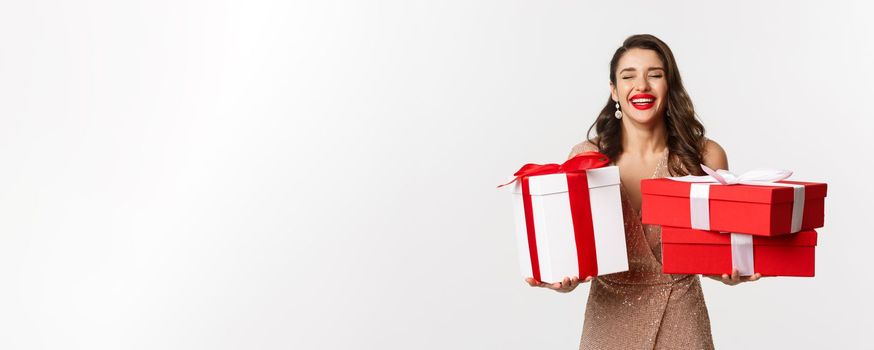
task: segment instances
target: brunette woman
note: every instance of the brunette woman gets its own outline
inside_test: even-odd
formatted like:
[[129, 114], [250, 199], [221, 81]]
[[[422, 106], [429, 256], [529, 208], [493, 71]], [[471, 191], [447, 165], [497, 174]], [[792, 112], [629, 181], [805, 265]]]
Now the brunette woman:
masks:
[[[691, 174], [704, 176], [700, 163], [715, 169], [728, 169], [726, 152], [717, 143], [706, 138], [704, 127], [696, 117], [692, 102], [684, 87], [672, 52], [666, 44], [652, 35], [635, 35], [626, 39], [610, 61], [610, 98], [589, 130], [595, 129], [596, 136], [573, 147], [570, 156], [586, 151], [598, 151], [608, 156], [621, 171], [621, 192], [630, 271], [593, 277], [568, 276], [563, 282], [551, 284], [525, 279], [532, 286], [547, 288], [565, 293], [573, 290], [580, 282], [592, 282], [586, 308], [580, 349], [713, 349], [709, 318], [698, 275], [663, 274], [661, 263], [661, 231], [659, 226], [643, 225], [640, 220], [641, 195], [640, 179]], [[735, 270], [731, 275], [707, 276], [729, 285], [760, 279], [760, 274], [740, 278]]]

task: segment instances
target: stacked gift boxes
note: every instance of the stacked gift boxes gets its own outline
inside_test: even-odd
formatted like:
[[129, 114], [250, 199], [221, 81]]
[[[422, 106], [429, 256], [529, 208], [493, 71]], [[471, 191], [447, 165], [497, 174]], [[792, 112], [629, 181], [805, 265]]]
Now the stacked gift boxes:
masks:
[[642, 223], [662, 225], [662, 256], [664, 273], [693, 274], [725, 274], [737, 269], [742, 277], [758, 273], [764, 276], [814, 276], [814, 262], [817, 233], [814, 229], [823, 226], [824, 204], [827, 188], [826, 184], [820, 183], [775, 180], [787, 177], [791, 172], [779, 171], [772, 173], [761, 171], [752, 175], [752, 180], [720, 170], [716, 175], [678, 178], [646, 179], [641, 181]]
[[514, 174], [513, 180], [505, 185], [511, 185], [516, 223], [516, 236], [522, 277], [531, 277], [538, 281], [551, 283], [560, 281], [565, 277], [578, 276], [582, 278], [629, 270], [628, 264], [620, 190], [620, 178], [617, 166], [607, 166], [610, 160], [601, 153], [587, 152], [574, 157], [563, 164], [527, 164]]

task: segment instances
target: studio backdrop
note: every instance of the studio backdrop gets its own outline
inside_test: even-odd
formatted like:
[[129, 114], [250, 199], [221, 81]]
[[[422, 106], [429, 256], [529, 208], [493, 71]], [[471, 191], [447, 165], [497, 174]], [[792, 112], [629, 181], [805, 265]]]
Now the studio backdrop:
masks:
[[829, 183], [814, 278], [769, 278], [732, 287], [705, 278], [702, 282], [716, 347], [726, 349], [786, 348], [790, 349], [869, 348], [874, 285], [869, 275], [874, 239], [871, 233], [872, 165], [874, 28], [868, 1], [794, 1], [719, 3], [690, 1], [647, 2], [527, 1], [55, 1], [5, 2], [0, 11], [0, 226], [0, 349], [574, 349], [579, 345], [588, 284], [566, 295], [528, 286], [520, 276], [510, 196], [495, 188], [524, 162], [563, 162], [608, 99], [609, 58], [626, 37], [644, 32], [658, 36], [672, 48], [687, 90], [709, 137], [723, 145], [732, 171], [763, 167], [792, 169], [795, 178]]

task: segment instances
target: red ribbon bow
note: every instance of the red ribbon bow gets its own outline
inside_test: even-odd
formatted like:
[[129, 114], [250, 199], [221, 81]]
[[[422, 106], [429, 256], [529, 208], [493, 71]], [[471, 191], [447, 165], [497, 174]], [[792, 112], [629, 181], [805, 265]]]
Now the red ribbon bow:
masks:
[[533, 164], [531, 163], [523, 165], [519, 170], [514, 173], [515, 178], [507, 183], [497, 186], [499, 188], [511, 184], [524, 177], [529, 176], [563, 173], [583, 172], [588, 169], [600, 168], [608, 165], [611, 162], [607, 156], [598, 152], [590, 151], [581, 153], [566, 161], [560, 165], [555, 163], [545, 164]]
[[[586, 267], [590, 268], [591, 276], [597, 276], [597, 260], [594, 242], [594, 229], [592, 224], [591, 207], [588, 192], [588, 184], [586, 170], [599, 168], [607, 166], [610, 162], [607, 156], [597, 152], [584, 152], [566, 161], [562, 164], [525, 164], [514, 174], [515, 178], [509, 182], [498, 186], [499, 188], [513, 183], [517, 181], [521, 182], [523, 202], [533, 276], [536, 281], [541, 282], [533, 214], [533, 208], [528, 181], [529, 176], [563, 173], [567, 173], [568, 192], [571, 208], [577, 251], [579, 270], [582, 275]], [[579, 275], [581, 279], [586, 277]]]

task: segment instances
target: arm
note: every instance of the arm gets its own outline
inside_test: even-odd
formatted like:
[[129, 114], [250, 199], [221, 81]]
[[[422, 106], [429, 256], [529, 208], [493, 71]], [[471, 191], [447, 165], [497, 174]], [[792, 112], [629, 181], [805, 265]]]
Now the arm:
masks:
[[721, 169], [728, 170], [728, 165], [727, 156], [725, 151], [719, 144], [709, 139], [706, 142], [703, 153], [703, 160], [704, 164], [712, 169]]
[[598, 147], [592, 141], [588, 140], [573, 146], [573, 147], [568, 156], [568, 160], [569, 159], [581, 153], [591, 151], [595, 151], [595, 152], [599, 151]]

